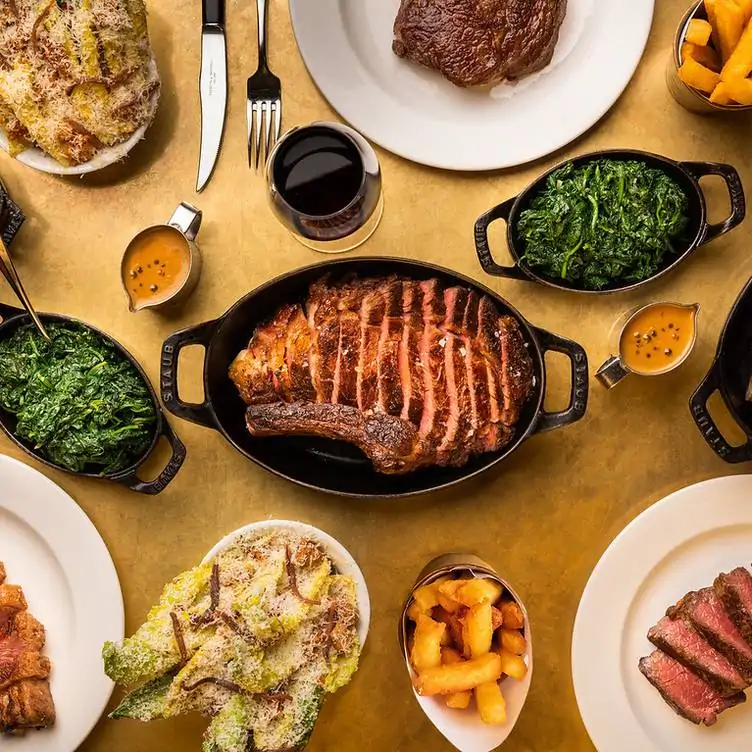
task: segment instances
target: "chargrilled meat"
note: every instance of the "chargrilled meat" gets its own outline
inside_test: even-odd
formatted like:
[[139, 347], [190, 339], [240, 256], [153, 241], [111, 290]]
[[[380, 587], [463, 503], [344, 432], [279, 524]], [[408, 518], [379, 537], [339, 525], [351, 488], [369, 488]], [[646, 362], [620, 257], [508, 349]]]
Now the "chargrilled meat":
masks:
[[55, 710], [49, 687], [50, 660], [41, 654], [45, 641], [44, 627], [27, 611], [27, 604], [21, 588], [15, 585], [5, 584], [5, 568], [0, 562], [0, 733], [20, 734], [31, 728], [45, 728], [55, 723]]
[[438, 280], [414, 281], [393, 276], [385, 279], [349, 279], [334, 284], [324, 279], [313, 284], [305, 304], [284, 304], [271, 321], [256, 330], [246, 350], [240, 353], [230, 368], [230, 376], [248, 407], [246, 418], [249, 431], [255, 436], [304, 434], [343, 440], [359, 447], [382, 473], [405, 473], [427, 465], [462, 466], [474, 455], [498, 450], [511, 441], [523, 406], [534, 388], [532, 362], [516, 319], [501, 315], [491, 299], [465, 287], [444, 287]]
[[742, 692], [725, 698], [689, 669], [660, 650], [656, 650], [649, 656], [639, 660], [639, 669], [658, 691], [666, 702], [677, 714], [698, 725], [712, 726], [716, 721], [719, 713], [745, 701], [746, 697]]
[[399, 56], [439, 71], [454, 84], [463, 87], [495, 84], [505, 80], [515, 80], [540, 70], [549, 64], [553, 56], [567, 8], [567, 0], [427, 0], [402, 0], [394, 26], [393, 52]]
[[722, 602], [730, 618], [747, 642], [752, 645], [752, 575], [743, 567], [739, 567], [727, 574], [721, 573], [714, 582], [714, 590]]

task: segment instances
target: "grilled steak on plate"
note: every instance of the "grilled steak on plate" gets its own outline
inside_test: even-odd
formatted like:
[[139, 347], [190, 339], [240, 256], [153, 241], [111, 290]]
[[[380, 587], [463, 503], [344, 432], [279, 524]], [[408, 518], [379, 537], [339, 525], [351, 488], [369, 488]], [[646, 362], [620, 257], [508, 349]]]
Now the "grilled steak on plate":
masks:
[[722, 602], [729, 616], [746, 641], [752, 645], [752, 576], [746, 568], [740, 566], [727, 574], [720, 574], [714, 582], [714, 590]]
[[533, 365], [516, 319], [501, 315], [491, 299], [465, 287], [444, 287], [437, 279], [415, 281], [394, 276], [386, 278], [349, 278], [335, 283], [323, 278], [312, 285], [305, 303], [284, 304], [273, 318], [255, 331], [247, 349], [239, 354], [230, 369], [230, 376], [248, 407], [246, 418], [251, 435], [310, 435], [342, 440], [360, 447], [380, 473], [406, 473], [426, 465], [463, 466], [473, 455], [499, 450], [513, 439], [520, 413], [533, 388]]
[[660, 650], [656, 650], [647, 657], [640, 659], [638, 668], [660, 693], [664, 700], [678, 714], [695, 724], [710, 726], [716, 722], [718, 714], [745, 701], [747, 697], [741, 692], [726, 699], [689, 669]]
[[538, 71], [549, 64], [553, 56], [567, 8], [567, 0], [402, 0], [394, 26], [393, 52], [399, 56], [439, 71], [456, 86], [467, 87], [496, 84], [506, 79], [514, 80]]

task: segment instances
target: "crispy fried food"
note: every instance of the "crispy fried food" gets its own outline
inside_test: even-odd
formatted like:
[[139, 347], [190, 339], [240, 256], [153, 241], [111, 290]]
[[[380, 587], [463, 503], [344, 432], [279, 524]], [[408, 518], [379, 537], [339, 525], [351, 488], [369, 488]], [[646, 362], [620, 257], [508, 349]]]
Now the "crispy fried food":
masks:
[[475, 696], [479, 714], [482, 721], [487, 724], [498, 725], [503, 724], [507, 721], [506, 704], [500, 688], [497, 682], [493, 681], [479, 685], [475, 689]]
[[723, 87], [721, 94], [726, 96], [735, 102], [742, 105], [752, 105], [752, 80], [748, 78], [738, 78], [722, 82], [715, 88]]
[[705, 0], [706, 8], [713, 31], [713, 37], [719, 50], [724, 63], [728, 60], [739, 42], [744, 29], [744, 14], [740, 7], [732, 0]]
[[463, 646], [465, 650], [465, 657], [477, 658], [489, 652], [493, 637], [492, 616], [490, 604], [484, 602], [472, 606], [464, 617], [463, 626]]
[[416, 622], [415, 639], [411, 655], [411, 661], [414, 667], [418, 672], [441, 665], [441, 643], [447, 625], [433, 620], [429, 617], [421, 614]]
[[709, 101], [715, 104], [726, 106], [734, 103], [730, 96], [726, 85], [722, 80], [715, 88], [709, 97]]
[[443, 608], [451, 613], [455, 613], [460, 609], [462, 605], [457, 599], [457, 592], [464, 584], [464, 580], [449, 580], [439, 584], [437, 597], [439, 603]]
[[711, 24], [707, 21], [702, 19], [692, 19], [688, 25], [685, 37], [686, 41], [693, 44], [701, 46], [706, 46], [709, 42], [711, 36], [712, 30]]
[[738, 44], [724, 65], [721, 71], [721, 79], [724, 81], [741, 78], [746, 78], [752, 71], [752, 21], [749, 21], [740, 39]]
[[683, 42], [681, 50], [681, 57], [682, 61], [688, 57], [693, 59], [702, 65], [715, 72], [720, 72], [722, 65], [717, 52], [711, 46], [701, 46], [687, 42]]
[[720, 75], [699, 63], [690, 57], [685, 58], [679, 70], [679, 76], [686, 84], [705, 93], [710, 94], [715, 88], [720, 81]]
[[469, 607], [482, 603], [494, 604], [502, 597], [503, 589], [501, 585], [489, 579], [475, 578], [464, 582], [456, 591], [456, 599], [462, 604]]
[[415, 680], [416, 691], [421, 695], [428, 696], [439, 694], [452, 694], [473, 689], [480, 684], [497, 681], [502, 673], [502, 661], [501, 656], [495, 653], [489, 653], [478, 658], [450, 665], [444, 665], [423, 671]]
[[523, 655], [527, 650], [527, 643], [521, 632], [517, 630], [507, 629], [500, 630], [500, 642], [503, 649], [508, 652], [518, 655]]
[[[447, 695], [445, 701], [447, 707], [458, 709], [466, 709], [469, 705], [472, 698], [472, 691], [467, 690], [465, 691]], [[452, 665], [464, 661], [461, 655], [455, 648], [446, 648], [442, 650], [441, 660], [442, 658], [442, 665]]]
[[526, 664], [522, 657], [507, 651], [502, 648], [498, 654], [500, 656], [502, 668], [502, 673], [507, 675], [519, 681], [525, 678], [528, 669]]
[[504, 627], [508, 629], [524, 629], [524, 615], [521, 609], [517, 603], [513, 601], [505, 601], [500, 607], [502, 614]]

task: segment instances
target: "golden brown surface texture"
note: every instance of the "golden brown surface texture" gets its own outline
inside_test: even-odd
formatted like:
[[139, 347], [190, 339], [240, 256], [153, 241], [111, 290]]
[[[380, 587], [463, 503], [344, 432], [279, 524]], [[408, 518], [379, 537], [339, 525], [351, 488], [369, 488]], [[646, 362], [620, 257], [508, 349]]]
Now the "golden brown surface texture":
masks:
[[[349, 501], [305, 491], [260, 470], [233, 450], [218, 433], [177, 420], [171, 421], [188, 447], [187, 464], [166, 492], [153, 499], [101, 482], [81, 480], [46, 470], [88, 513], [110, 548], [122, 582], [129, 634], [137, 627], [169, 578], [196, 563], [222, 535], [250, 521], [273, 517], [299, 519], [321, 527], [342, 541], [363, 567], [372, 598], [373, 625], [360, 670], [349, 687], [328, 699], [310, 744], [310, 752], [448, 752], [450, 748], [414, 702], [397, 642], [397, 623], [406, 589], [430, 557], [457, 548], [480, 554], [519, 590], [531, 614], [537, 663], [530, 698], [504, 752], [585, 752], [592, 749], [575, 703], [570, 670], [571, 630], [579, 598], [590, 572], [609, 542], [633, 517], [666, 494], [700, 480], [750, 469], [726, 465], [708, 448], [690, 417], [687, 400], [710, 365], [723, 321], [752, 269], [752, 221], [706, 248], [663, 281], [635, 293], [596, 298], [566, 294], [526, 283], [483, 277], [472, 244], [472, 224], [483, 211], [519, 191], [546, 167], [567, 155], [600, 148], [637, 147], [680, 159], [735, 163], [749, 189], [752, 184], [749, 144], [752, 122], [748, 117], [706, 118], [685, 112], [671, 99], [664, 81], [665, 64], [685, 0], [659, 0], [646, 55], [626, 93], [602, 122], [564, 152], [522, 169], [474, 176], [419, 167], [381, 151], [387, 209], [380, 229], [358, 253], [402, 256], [436, 262], [482, 280], [511, 301], [532, 323], [580, 341], [587, 349], [593, 372], [608, 354], [608, 332], [617, 315], [629, 308], [658, 298], [703, 304], [696, 352], [676, 373], [650, 380], [631, 377], [610, 394], [592, 380], [588, 416], [578, 425], [529, 440], [497, 473], [438, 496], [385, 503]], [[255, 2], [230, 0], [227, 7], [231, 89], [225, 143], [214, 178], [202, 196], [194, 193], [199, 135], [198, 83], [201, 13], [199, 0], [161, 0], [151, 3], [151, 31], [164, 85], [157, 121], [126, 164], [86, 179], [56, 179], [0, 156], [0, 174], [29, 217], [15, 244], [14, 255], [28, 291], [39, 308], [80, 317], [112, 333], [139, 358], [156, 385], [161, 341], [174, 330], [218, 316], [238, 298], [273, 276], [323, 259], [295, 242], [267, 211], [263, 180], [247, 170], [245, 140], [245, 81], [256, 65]], [[205, 258], [204, 274], [195, 295], [181, 314], [168, 318], [148, 312], [130, 314], [119, 281], [119, 261], [126, 244], [143, 226], [165, 221], [181, 199], [198, 204], [206, 218], [199, 239]], [[271, 0], [270, 63], [283, 82], [286, 126], [334, 116], [310, 80], [295, 46], [285, 0]], [[85, 752], [156, 752], [200, 750], [203, 721], [197, 717], [147, 725], [103, 719], [81, 749]], [[568, 366], [558, 357], [551, 359], [550, 405], [560, 406], [568, 386]], [[192, 352], [184, 359], [185, 397], [200, 397], [200, 357]], [[711, 181], [708, 188], [714, 217], [727, 213], [725, 191]], [[0, 451], [34, 464], [2, 436]], [[15, 303], [7, 287], [0, 285], [0, 300]], [[502, 233], [496, 228], [495, 243], [503, 249]]]

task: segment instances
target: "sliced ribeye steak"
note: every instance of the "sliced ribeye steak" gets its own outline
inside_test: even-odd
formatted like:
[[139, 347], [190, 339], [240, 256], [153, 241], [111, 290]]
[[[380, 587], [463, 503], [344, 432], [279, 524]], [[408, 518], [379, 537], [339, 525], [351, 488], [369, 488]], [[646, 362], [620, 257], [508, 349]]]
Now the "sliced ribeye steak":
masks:
[[402, 0], [394, 25], [393, 51], [398, 56], [439, 71], [454, 84], [463, 87], [491, 85], [507, 80], [515, 80], [540, 70], [549, 64], [553, 56], [567, 8], [567, 0]]
[[729, 616], [746, 641], [752, 645], [752, 576], [746, 568], [740, 566], [727, 574], [720, 574], [714, 582], [714, 590], [722, 602]]
[[445, 287], [436, 279], [417, 281], [392, 276], [387, 278], [350, 278], [332, 283], [326, 278], [312, 284], [306, 302], [283, 305], [271, 320], [256, 329], [247, 348], [236, 357], [229, 374], [248, 407], [245, 420], [252, 436], [307, 435], [343, 440], [360, 447], [377, 470], [384, 473], [406, 473], [426, 465], [463, 466], [473, 455], [500, 450], [513, 439], [523, 405], [534, 390], [533, 364], [516, 318], [501, 315], [491, 298], [464, 287]]
[[748, 683], [727, 659], [710, 645], [688, 622], [682, 619], [673, 620], [668, 617], [664, 617], [648, 631], [648, 639], [656, 646], [691, 670], [725, 697], [731, 696], [748, 688]]
[[677, 714], [698, 725], [703, 724], [709, 727], [716, 722], [718, 714], [734, 706], [746, 701], [746, 696], [741, 692], [730, 697], [724, 697], [689, 669], [660, 650], [656, 650], [647, 657], [640, 659], [638, 668], [658, 691], [666, 702]]

